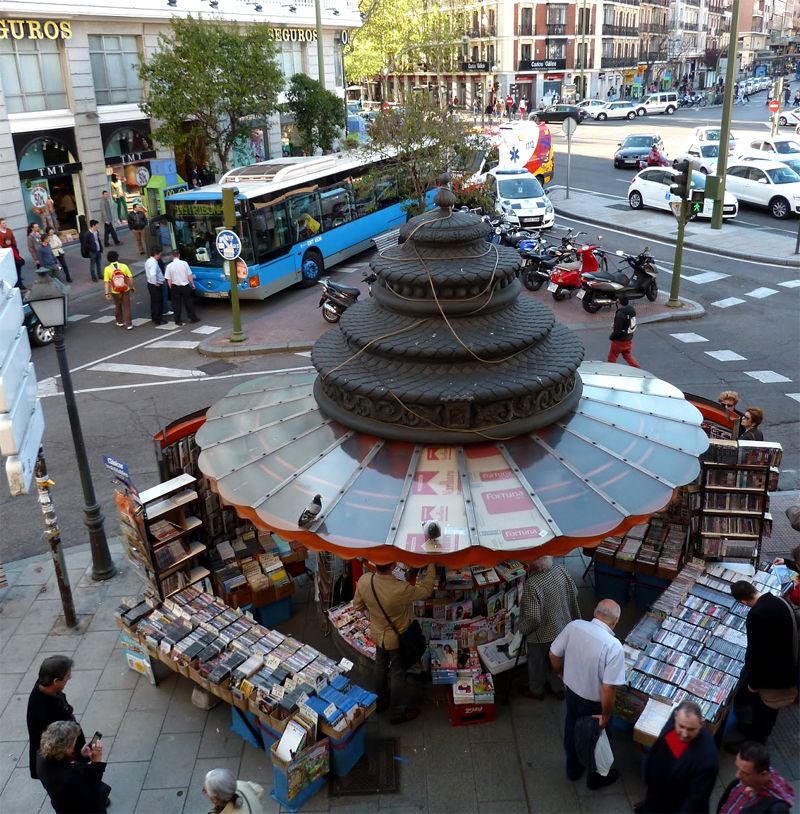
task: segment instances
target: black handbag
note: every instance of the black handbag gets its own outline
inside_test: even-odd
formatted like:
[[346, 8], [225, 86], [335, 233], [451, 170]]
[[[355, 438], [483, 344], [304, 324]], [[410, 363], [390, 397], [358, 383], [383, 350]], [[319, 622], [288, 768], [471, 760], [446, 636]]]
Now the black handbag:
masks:
[[400, 658], [403, 668], [407, 669], [413, 666], [422, 658], [428, 645], [418, 621], [414, 619], [408, 629], [400, 634], [384, 609], [378, 597], [374, 587], [374, 573], [371, 579], [371, 587], [377, 603], [389, 626], [398, 638], [400, 647]]

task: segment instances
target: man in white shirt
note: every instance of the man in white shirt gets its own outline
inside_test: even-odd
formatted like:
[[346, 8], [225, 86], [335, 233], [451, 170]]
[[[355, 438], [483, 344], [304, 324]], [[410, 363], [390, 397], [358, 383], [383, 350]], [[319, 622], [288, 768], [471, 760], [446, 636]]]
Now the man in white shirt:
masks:
[[167, 265], [164, 275], [170, 290], [175, 314], [175, 324], [179, 326], [183, 324], [181, 320], [182, 303], [185, 307], [190, 323], [199, 323], [193, 304], [193, 292], [195, 287], [193, 275], [189, 264], [180, 259], [180, 251], [176, 249], [172, 251], [173, 260]]
[[161, 248], [152, 248], [150, 256], [145, 263], [145, 271], [148, 291], [150, 296], [150, 307], [151, 319], [155, 325], [160, 325], [164, 324], [163, 317], [163, 288], [166, 284], [164, 276], [159, 263], [162, 253]]
[[[592, 621], [576, 620], [568, 624], [552, 643], [549, 655], [553, 671], [562, 677], [566, 688], [566, 713], [564, 743], [566, 755], [566, 773], [570, 780], [577, 780], [586, 769], [578, 757], [575, 735], [575, 723], [583, 716], [592, 716], [598, 719], [601, 731], [607, 727], [613, 711], [617, 686], [625, 685], [625, 668], [623, 648], [612, 632], [620, 617], [620, 606], [611, 600], [601, 600], [596, 607]], [[593, 771], [587, 777], [587, 788], [594, 790], [615, 782], [620, 775], [615, 768], [604, 777]]]

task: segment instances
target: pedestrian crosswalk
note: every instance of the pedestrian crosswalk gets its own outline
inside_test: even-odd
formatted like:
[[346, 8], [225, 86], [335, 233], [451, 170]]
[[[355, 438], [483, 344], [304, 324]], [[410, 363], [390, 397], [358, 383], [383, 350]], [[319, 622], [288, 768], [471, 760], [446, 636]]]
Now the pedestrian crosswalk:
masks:
[[181, 340], [160, 340], [150, 345], [151, 348], [166, 349], [170, 348], [175, 349], [195, 349], [200, 344], [199, 341]]
[[179, 379], [183, 378], [187, 379], [204, 378], [208, 374], [199, 370], [146, 365], [110, 363], [102, 363], [88, 368], [90, 371], [127, 374], [139, 374], [166, 378]]
[[675, 333], [671, 334], [672, 337], [684, 343], [694, 343], [705, 342], [710, 341], [696, 333], [688, 332], [686, 333]]
[[68, 317], [68, 322], [77, 322], [89, 318], [90, 314], [73, 314]]
[[742, 299], [737, 297], [729, 297], [724, 299], [716, 301], [711, 303], [711, 305], [720, 308], [727, 308], [746, 302]]
[[192, 333], [207, 335], [215, 333], [222, 329], [219, 327], [207, 325], [203, 325], [196, 328], [192, 329]]
[[728, 350], [720, 350], [718, 351], [705, 351], [706, 354], [719, 361], [746, 361], [746, 357], [742, 356], [734, 351]]
[[762, 299], [771, 296], [771, 295], [779, 293], [776, 289], [772, 289], [767, 287], [760, 287], [758, 288], [746, 293], [746, 297], [747, 296], [757, 299]]
[[104, 315], [91, 320], [92, 323], [104, 324], [115, 321], [115, 315]]
[[744, 371], [745, 374], [763, 383], [774, 383], [791, 382], [791, 379], [776, 372], [771, 370], [758, 370], [756, 371]]

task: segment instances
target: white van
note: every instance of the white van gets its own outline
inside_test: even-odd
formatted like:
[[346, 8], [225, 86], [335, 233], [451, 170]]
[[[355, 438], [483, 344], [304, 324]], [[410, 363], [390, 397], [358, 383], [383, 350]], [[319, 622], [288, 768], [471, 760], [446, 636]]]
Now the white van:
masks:
[[641, 104], [637, 106], [637, 112], [639, 115], [661, 113], [673, 114], [679, 107], [678, 93], [674, 92], [657, 92], [649, 95]]
[[505, 216], [509, 222], [522, 228], [545, 229], [552, 227], [554, 223], [554, 208], [538, 180], [529, 171], [522, 169], [504, 169], [494, 168], [487, 175], [487, 180], [490, 184], [495, 201], [496, 212]]

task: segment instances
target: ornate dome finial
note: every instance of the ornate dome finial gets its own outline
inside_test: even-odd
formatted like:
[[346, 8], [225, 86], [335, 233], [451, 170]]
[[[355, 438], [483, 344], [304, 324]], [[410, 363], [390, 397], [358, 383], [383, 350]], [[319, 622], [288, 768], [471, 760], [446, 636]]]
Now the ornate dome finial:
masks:
[[451, 176], [446, 173], [442, 173], [436, 180], [440, 187], [434, 198], [434, 204], [441, 209], [445, 209], [452, 210], [456, 203], [456, 197], [450, 188]]

